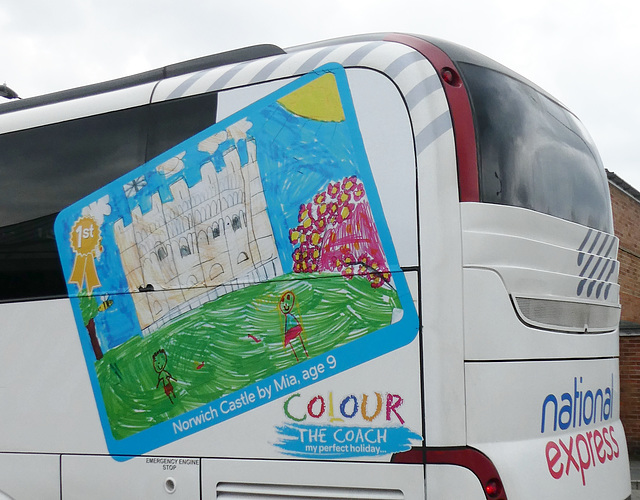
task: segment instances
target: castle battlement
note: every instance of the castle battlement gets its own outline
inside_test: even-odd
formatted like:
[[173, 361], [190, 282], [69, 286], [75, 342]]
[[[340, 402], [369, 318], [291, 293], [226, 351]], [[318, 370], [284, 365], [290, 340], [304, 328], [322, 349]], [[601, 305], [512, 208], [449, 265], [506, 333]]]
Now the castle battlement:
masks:
[[[245, 142], [247, 160], [244, 164], [235, 144], [223, 151], [224, 166], [217, 170], [212, 161], [205, 162], [200, 168], [201, 180], [190, 188], [182, 177], [168, 186], [173, 199], [163, 202], [158, 192], [151, 194], [151, 209], [144, 213], [138, 205], [131, 210], [131, 222], [125, 226], [122, 219], [114, 223], [114, 232], [127, 282], [133, 298], [142, 332], [150, 332], [188, 311], [235, 289], [281, 275], [282, 270], [270, 221], [266, 209], [266, 201], [259, 171], [255, 139], [248, 137]], [[182, 153], [160, 166], [170, 165], [175, 173], [184, 167]]]

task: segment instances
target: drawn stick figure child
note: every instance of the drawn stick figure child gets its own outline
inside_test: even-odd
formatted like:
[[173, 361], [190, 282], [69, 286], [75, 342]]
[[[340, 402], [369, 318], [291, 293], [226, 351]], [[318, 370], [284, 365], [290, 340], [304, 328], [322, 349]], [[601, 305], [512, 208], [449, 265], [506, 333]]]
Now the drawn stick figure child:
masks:
[[279, 308], [284, 317], [284, 347], [289, 346], [293, 352], [297, 362], [299, 359], [292, 343], [294, 339], [298, 338], [302, 346], [306, 356], [309, 357], [308, 353], [304, 344], [302, 336], [303, 328], [298, 318], [292, 312], [295, 302], [295, 294], [291, 291], [286, 291], [281, 296], [279, 304]]
[[167, 355], [165, 349], [161, 349], [153, 354], [153, 363], [154, 369], [158, 374], [158, 381], [156, 387], [157, 389], [162, 382], [164, 392], [173, 405], [174, 404], [173, 399], [176, 398], [171, 380], [177, 381], [166, 369], [167, 361]]

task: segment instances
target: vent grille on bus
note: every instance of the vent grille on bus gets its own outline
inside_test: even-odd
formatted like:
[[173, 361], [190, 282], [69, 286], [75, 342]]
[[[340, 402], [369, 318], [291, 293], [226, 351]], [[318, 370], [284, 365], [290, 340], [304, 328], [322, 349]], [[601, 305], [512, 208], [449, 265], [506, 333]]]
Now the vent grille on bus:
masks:
[[217, 498], [225, 500], [257, 500], [261, 499], [272, 500], [300, 500], [313, 499], [336, 500], [350, 499], [385, 500], [404, 500], [404, 495], [400, 490], [368, 488], [361, 488], [285, 485], [237, 483], [227, 482], [219, 482], [216, 489]]
[[536, 327], [568, 332], [583, 333], [600, 333], [614, 330], [618, 322], [619, 308], [595, 304], [533, 298], [515, 297], [515, 303], [516, 309], [524, 322]]

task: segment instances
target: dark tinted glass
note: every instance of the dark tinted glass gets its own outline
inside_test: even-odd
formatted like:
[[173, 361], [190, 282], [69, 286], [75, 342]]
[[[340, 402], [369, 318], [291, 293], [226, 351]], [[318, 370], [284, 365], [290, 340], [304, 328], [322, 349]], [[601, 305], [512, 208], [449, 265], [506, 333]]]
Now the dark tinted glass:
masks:
[[67, 292], [59, 259], [53, 231], [55, 215], [52, 215], [0, 228], [0, 301], [28, 298], [43, 297], [55, 297], [66, 296]]
[[0, 300], [65, 296], [66, 289], [53, 232], [53, 223], [59, 211], [205, 128], [215, 123], [216, 109], [216, 94], [195, 97], [124, 110], [36, 128], [0, 135]]
[[142, 107], [5, 134], [0, 136], [0, 227], [53, 214], [143, 163], [145, 158], [147, 110]]
[[153, 158], [215, 123], [217, 104], [217, 93], [210, 93], [187, 98], [172, 100], [154, 104], [150, 108], [150, 124], [146, 159], [147, 161]]
[[573, 115], [529, 86], [510, 77], [486, 68], [468, 64], [461, 64], [461, 71], [471, 98], [477, 135], [481, 201], [527, 208], [612, 233], [609, 195], [606, 177], [597, 152], [588, 135]]

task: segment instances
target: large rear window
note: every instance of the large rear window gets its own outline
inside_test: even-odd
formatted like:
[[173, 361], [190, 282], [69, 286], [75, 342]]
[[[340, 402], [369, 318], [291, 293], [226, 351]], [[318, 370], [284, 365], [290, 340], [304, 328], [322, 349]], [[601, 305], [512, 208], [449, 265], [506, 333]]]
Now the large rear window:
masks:
[[612, 224], [608, 186], [604, 170], [597, 152], [588, 134], [577, 119], [565, 109], [531, 87], [515, 79], [493, 70], [471, 64], [461, 63], [460, 68], [472, 102], [477, 137], [481, 201], [531, 209], [611, 233]]

